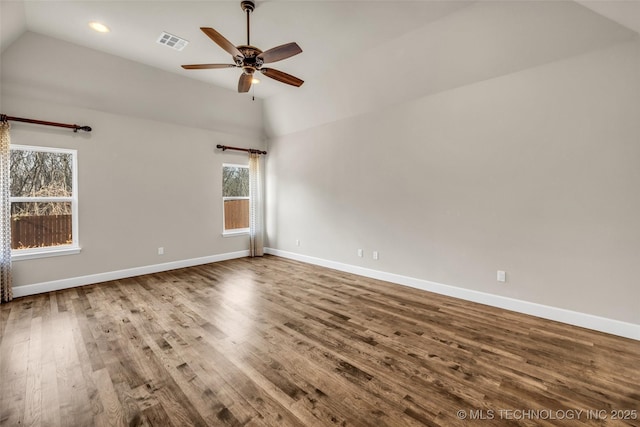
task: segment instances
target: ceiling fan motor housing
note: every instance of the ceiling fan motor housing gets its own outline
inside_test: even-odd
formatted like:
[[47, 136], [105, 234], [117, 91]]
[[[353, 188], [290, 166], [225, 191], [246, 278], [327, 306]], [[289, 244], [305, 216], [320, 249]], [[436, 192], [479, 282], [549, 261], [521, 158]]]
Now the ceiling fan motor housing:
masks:
[[262, 53], [262, 50], [253, 46], [241, 45], [237, 47], [244, 56], [243, 59], [236, 60], [237, 65], [242, 66], [246, 71], [246, 68], [258, 69], [262, 66], [264, 62], [261, 58], [257, 58], [258, 55]]

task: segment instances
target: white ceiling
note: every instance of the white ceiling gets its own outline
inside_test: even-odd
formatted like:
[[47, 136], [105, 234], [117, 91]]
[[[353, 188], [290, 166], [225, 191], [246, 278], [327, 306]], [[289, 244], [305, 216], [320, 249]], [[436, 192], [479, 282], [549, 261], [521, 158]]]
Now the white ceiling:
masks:
[[[231, 63], [231, 57], [198, 29], [204, 26], [213, 27], [236, 45], [246, 44], [246, 18], [239, 1], [24, 1], [24, 25], [16, 30], [27, 30], [109, 53], [165, 70], [235, 90], [240, 73], [239, 69], [203, 70], [182, 70], [180, 64], [209, 63]], [[270, 1], [259, 1], [251, 19], [251, 44], [264, 50], [295, 40], [302, 48], [304, 53], [271, 66], [307, 81], [321, 74], [352, 54], [408, 32], [415, 28], [466, 6], [468, 2], [402, 2]], [[187, 39], [190, 43], [181, 53], [155, 43], [162, 30]], [[256, 87], [256, 96], [268, 97], [280, 92], [296, 89], [261, 76], [262, 83]], [[97, 20], [112, 28], [109, 34], [100, 34], [88, 29], [87, 22]]]
[[[240, 71], [236, 69], [204, 70], [182, 70], [180, 64], [231, 62], [230, 56], [202, 33], [198, 27], [211, 26], [237, 45], [246, 43], [246, 20], [239, 1], [2, 1], [1, 41], [3, 49], [27, 30], [129, 59], [167, 71], [214, 84], [235, 91]], [[304, 53], [271, 66], [310, 82], [347, 64], [349, 68], [341, 71], [345, 79], [357, 79], [359, 73], [367, 73], [367, 68], [380, 66], [374, 53], [361, 67], [353, 68], [353, 60], [363, 52], [375, 52], [375, 48], [389, 43], [424, 26], [470, 6], [473, 1], [282, 1], [258, 1], [251, 20], [251, 43], [263, 50], [295, 40], [302, 48]], [[579, 0], [578, 3], [636, 32], [640, 32], [640, 1], [599, 1]], [[262, 82], [256, 86], [255, 96], [265, 98], [298, 90], [260, 75]], [[186, 39], [191, 43], [180, 53], [155, 42], [163, 30]], [[88, 29], [87, 22], [98, 19], [113, 30], [107, 34], [100, 34]], [[420, 51], [420, 42], [416, 42], [415, 52]]]

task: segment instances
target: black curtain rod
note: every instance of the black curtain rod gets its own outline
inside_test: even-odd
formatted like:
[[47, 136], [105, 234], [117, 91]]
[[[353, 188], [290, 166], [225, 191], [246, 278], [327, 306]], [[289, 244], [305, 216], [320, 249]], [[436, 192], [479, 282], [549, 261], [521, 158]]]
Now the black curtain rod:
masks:
[[250, 149], [234, 147], [222, 145], [218, 144], [217, 147], [218, 149], [222, 149], [223, 151], [230, 150], [242, 151], [246, 152], [260, 154], [265, 155], [268, 153], [265, 151], [254, 149]]
[[67, 128], [71, 128], [75, 132], [82, 130], [87, 132], [91, 132], [92, 128], [89, 126], [82, 126], [75, 124], [68, 124], [53, 122], [31, 119], [16, 117], [9, 116], [4, 114], [0, 114], [0, 121], [4, 122], [9, 121], [13, 121], [29, 123], [50, 126]]

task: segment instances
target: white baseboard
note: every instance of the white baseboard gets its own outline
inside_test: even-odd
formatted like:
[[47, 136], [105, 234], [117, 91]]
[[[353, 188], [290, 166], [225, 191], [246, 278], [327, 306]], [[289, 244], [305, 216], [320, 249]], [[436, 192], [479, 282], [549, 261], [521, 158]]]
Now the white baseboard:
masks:
[[390, 282], [461, 299], [560, 322], [611, 334], [636, 340], [640, 340], [640, 325], [545, 305], [457, 287], [415, 278], [366, 268], [280, 250], [271, 248], [265, 248], [265, 253], [330, 268], [371, 278]]
[[[457, 287], [401, 275], [366, 268], [270, 248], [265, 248], [265, 253], [375, 279], [382, 280], [423, 290], [543, 318], [611, 334], [640, 341], [640, 325], [592, 315], [540, 304]], [[229, 253], [120, 270], [14, 287], [13, 294], [15, 298], [103, 282], [204, 264], [249, 256], [249, 250]]]
[[65, 289], [75, 287], [98, 283], [165, 271], [204, 264], [249, 256], [249, 250], [221, 254], [191, 259], [170, 262], [127, 269], [82, 276], [27, 285], [13, 287], [13, 295], [15, 298]]

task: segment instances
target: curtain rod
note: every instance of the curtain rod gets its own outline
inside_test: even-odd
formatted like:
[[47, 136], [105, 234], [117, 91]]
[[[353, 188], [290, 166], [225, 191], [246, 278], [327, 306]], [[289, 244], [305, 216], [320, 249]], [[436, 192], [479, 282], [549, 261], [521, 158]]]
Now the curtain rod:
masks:
[[246, 152], [260, 154], [265, 155], [268, 153], [265, 151], [254, 149], [250, 149], [234, 147], [222, 145], [218, 144], [216, 147], [223, 150], [223, 151], [230, 150], [242, 151]]
[[4, 122], [9, 120], [14, 121], [36, 124], [50, 126], [67, 128], [71, 128], [75, 132], [82, 130], [87, 132], [91, 132], [92, 128], [89, 126], [80, 126], [76, 124], [68, 124], [53, 122], [31, 119], [16, 117], [8, 116], [4, 114], [0, 114], [0, 121]]

